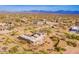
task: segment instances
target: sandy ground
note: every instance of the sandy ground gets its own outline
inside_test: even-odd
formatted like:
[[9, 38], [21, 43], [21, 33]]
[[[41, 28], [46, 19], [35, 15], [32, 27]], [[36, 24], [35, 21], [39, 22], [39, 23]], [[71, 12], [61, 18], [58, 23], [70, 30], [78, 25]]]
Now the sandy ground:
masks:
[[69, 47], [68, 45], [67, 49], [68, 50], [63, 53], [66, 54], [79, 54], [79, 48], [77, 47], [73, 48], [75, 47]]

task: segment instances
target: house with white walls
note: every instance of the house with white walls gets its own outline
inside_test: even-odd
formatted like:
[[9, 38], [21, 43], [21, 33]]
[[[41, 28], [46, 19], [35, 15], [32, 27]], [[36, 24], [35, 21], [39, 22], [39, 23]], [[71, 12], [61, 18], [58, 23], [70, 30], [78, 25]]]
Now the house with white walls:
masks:
[[27, 35], [25, 34], [18, 36], [21, 38], [28, 41], [32, 42], [34, 45], [39, 44], [43, 44], [44, 43], [45, 35], [44, 33], [35, 33], [31, 35]]

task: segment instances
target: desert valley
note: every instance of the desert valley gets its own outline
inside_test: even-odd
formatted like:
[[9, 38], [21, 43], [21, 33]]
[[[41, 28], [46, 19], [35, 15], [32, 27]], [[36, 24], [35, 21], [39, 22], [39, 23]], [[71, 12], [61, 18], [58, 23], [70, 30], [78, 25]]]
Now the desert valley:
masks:
[[69, 53], [67, 54], [72, 53], [79, 53], [78, 48], [79, 50], [79, 15], [63, 14], [59, 14], [43, 13], [1, 13], [0, 16], [0, 53], [4, 54], [5, 53], [15, 54], [15, 53], [19, 54], [17, 53], [24, 54], [60, 54], [60, 53], [62, 54]]

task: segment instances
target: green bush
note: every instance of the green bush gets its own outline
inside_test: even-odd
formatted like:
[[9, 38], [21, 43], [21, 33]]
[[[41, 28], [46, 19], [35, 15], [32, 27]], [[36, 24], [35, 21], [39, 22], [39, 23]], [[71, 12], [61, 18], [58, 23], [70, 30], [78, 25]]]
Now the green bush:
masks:
[[61, 47], [55, 47], [55, 50], [59, 52], [62, 51], [66, 51], [66, 49]]
[[67, 33], [65, 33], [67, 38], [72, 39], [74, 39], [79, 40], [79, 35]]
[[67, 41], [67, 44], [70, 46], [76, 47], [77, 45], [75, 42]]

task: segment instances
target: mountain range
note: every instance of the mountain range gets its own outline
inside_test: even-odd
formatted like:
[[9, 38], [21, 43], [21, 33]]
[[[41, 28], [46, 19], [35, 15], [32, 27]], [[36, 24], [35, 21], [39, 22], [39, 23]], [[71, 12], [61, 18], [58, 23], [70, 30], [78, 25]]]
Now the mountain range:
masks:
[[62, 10], [54, 11], [50, 11], [38, 10], [31, 10], [31, 12], [36, 12], [47, 13], [53, 13], [64, 14], [79, 14], [79, 11], [66, 11]]
[[0, 11], [0, 13], [48, 13], [61, 14], [79, 14], [79, 11], [67, 11], [61, 10], [55, 11], [51, 11], [39, 10], [31, 10], [29, 11], [12, 11], [14, 12], [8, 11]]

